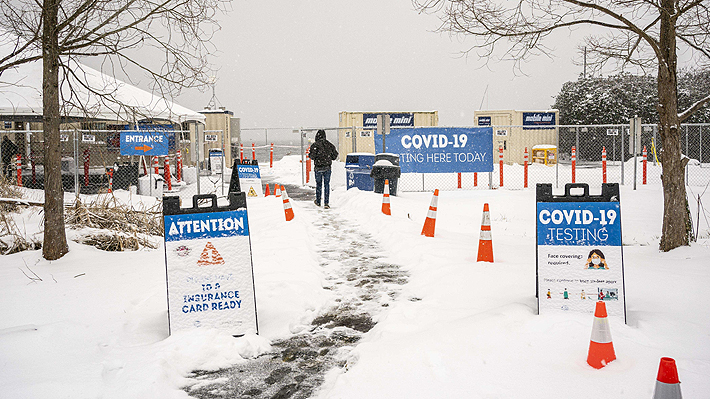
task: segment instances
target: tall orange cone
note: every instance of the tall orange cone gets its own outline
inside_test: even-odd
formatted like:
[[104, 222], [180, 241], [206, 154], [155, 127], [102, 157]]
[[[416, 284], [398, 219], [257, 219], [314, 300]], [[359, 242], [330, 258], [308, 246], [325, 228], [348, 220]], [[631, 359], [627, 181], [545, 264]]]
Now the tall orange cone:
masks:
[[279, 183], [275, 184], [275, 196], [278, 197], [276, 198], [281, 197], [281, 191]]
[[479, 238], [479, 243], [477, 261], [494, 262], [492, 247], [492, 239], [490, 217], [489, 207], [488, 203], [484, 203], [481, 227], [481, 230]]
[[429, 237], [434, 237], [436, 215], [438, 203], [438, 197], [439, 191], [437, 188], [434, 192], [424, 225], [421, 234]]
[[682, 399], [679, 380], [676, 365], [674, 359], [667, 357], [661, 357], [656, 384], [654, 391], [653, 399]]
[[587, 363], [594, 368], [599, 369], [605, 366], [610, 362], [616, 359], [612, 341], [605, 303], [602, 301], [596, 301], [595, 317], [590, 342]]
[[382, 209], [382, 213], [386, 215], [391, 215], [390, 200], [389, 182], [387, 178], [385, 181], [383, 194]]
[[271, 193], [270, 194], [270, 189], [269, 184], [266, 184], [265, 194], [264, 195], [265, 197], [270, 195]]
[[283, 203], [286, 221], [291, 221], [294, 217], [295, 216], [289, 199], [286, 191], [284, 187], [282, 191], [283, 197]]

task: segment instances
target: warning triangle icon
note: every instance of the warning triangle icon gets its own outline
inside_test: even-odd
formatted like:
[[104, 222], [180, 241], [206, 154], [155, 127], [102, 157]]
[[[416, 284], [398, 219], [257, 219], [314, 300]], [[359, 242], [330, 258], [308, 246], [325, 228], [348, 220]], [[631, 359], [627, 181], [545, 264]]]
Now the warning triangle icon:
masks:
[[250, 187], [247, 195], [250, 197], [258, 197], [258, 196], [253, 187]]
[[198, 263], [197, 261], [198, 266], [217, 265], [226, 263], [222, 257], [216, 249], [211, 242], [208, 241], [200, 256]]

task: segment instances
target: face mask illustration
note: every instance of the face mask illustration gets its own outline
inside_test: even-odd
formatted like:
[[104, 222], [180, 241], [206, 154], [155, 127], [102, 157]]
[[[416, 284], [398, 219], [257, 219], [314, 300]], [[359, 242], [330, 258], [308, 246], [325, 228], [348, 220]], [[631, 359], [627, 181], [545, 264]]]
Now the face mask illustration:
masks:
[[592, 258], [592, 263], [595, 265], [599, 265], [601, 263], [601, 259], [599, 258]]

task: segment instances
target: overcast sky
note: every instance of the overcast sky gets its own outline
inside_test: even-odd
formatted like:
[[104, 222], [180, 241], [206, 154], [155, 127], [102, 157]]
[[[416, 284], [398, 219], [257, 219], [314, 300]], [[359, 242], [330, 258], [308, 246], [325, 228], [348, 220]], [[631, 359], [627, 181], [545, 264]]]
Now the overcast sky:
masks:
[[[434, 32], [439, 22], [436, 16], [417, 14], [409, 0], [233, 0], [231, 12], [220, 17], [222, 27], [213, 42], [220, 52], [213, 61], [218, 68], [216, 94], [220, 104], [242, 119], [242, 127], [294, 127], [337, 126], [339, 111], [439, 111], [441, 126], [473, 126], [473, 111], [479, 109], [543, 110], [550, 108], [563, 83], [577, 78], [582, 68], [571, 63], [581, 35], [562, 32], [547, 44], [556, 49], [556, 58], [536, 58], [522, 67], [527, 76], [516, 75], [510, 62], [489, 63], [486, 68], [473, 52], [466, 58], [459, 53], [467, 48], [467, 41]], [[177, 98], [177, 103], [199, 111], [208, 104], [212, 92], [189, 92]]]

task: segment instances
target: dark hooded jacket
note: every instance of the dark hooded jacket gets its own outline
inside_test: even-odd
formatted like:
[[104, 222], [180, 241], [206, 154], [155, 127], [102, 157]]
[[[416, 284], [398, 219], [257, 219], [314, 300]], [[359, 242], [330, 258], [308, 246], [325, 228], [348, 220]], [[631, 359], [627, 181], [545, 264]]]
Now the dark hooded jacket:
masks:
[[10, 140], [5, 136], [2, 141], [1, 147], [2, 157], [2, 163], [6, 165], [11, 164], [18, 151], [18, 147]]
[[319, 130], [316, 135], [316, 140], [310, 147], [310, 157], [313, 161], [315, 171], [323, 171], [330, 170], [332, 161], [338, 158], [338, 152], [333, 144], [326, 139], [326, 134], [324, 130]]

